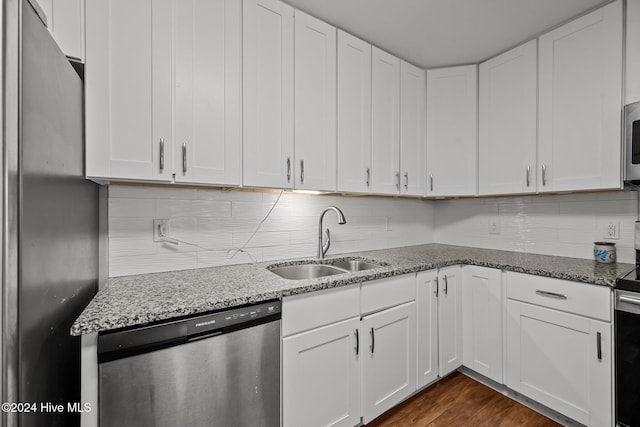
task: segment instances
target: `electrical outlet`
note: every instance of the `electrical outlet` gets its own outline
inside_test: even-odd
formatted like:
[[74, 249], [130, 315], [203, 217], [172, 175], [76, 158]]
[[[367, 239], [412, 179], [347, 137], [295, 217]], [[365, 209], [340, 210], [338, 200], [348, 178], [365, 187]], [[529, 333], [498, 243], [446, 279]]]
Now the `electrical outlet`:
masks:
[[605, 233], [604, 234], [604, 238], [609, 239], [619, 239], [619, 222], [615, 221], [610, 221], [606, 223]]
[[488, 226], [488, 233], [490, 234], [499, 235], [500, 233], [499, 219], [498, 217], [494, 217], [489, 219]]
[[386, 231], [392, 231], [393, 229], [392, 222], [390, 217], [386, 217]]
[[163, 242], [166, 240], [160, 234], [169, 235], [169, 219], [153, 219], [153, 242]]

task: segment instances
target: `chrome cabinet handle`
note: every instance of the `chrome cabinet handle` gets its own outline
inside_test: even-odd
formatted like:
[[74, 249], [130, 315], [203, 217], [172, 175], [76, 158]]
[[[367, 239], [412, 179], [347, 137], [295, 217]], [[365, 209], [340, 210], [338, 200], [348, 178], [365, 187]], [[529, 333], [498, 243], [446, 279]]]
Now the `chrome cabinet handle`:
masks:
[[165, 159], [165, 154], [164, 150], [165, 146], [163, 138], [160, 138], [159, 146], [160, 150], [159, 161], [159, 169], [160, 173], [163, 173], [164, 169]]
[[597, 332], [596, 336], [597, 340], [597, 356], [598, 360], [602, 360], [602, 337], [600, 332]]
[[542, 290], [537, 290], [534, 292], [538, 295], [553, 298], [566, 300], [567, 296], [563, 294], [556, 293]]
[[400, 189], [400, 172], [398, 172], [394, 175], [396, 175], [396, 186], [399, 191]]
[[448, 293], [448, 282], [447, 275], [444, 275], [443, 279], [444, 281], [444, 292], [446, 296]]
[[430, 174], [430, 191], [433, 192], [433, 174]]
[[640, 298], [636, 298], [628, 296], [623, 295], [619, 295], [618, 298], [620, 302], [623, 302], [635, 305], [640, 305]]
[[183, 170], [183, 174], [186, 174], [187, 172], [187, 149], [186, 142], [183, 142], [182, 147], [183, 160], [182, 164]]
[[355, 329], [354, 333], [355, 335], [356, 343], [355, 352], [356, 356], [359, 355], [359, 329]]
[[290, 157], [287, 157], [286, 161], [287, 167], [287, 182], [290, 183], [291, 179], [291, 162]]
[[546, 186], [546, 165], [543, 164], [542, 167], [542, 185], [545, 186]]
[[370, 329], [371, 339], [371, 345], [370, 347], [372, 356], [374, 353], [375, 343], [375, 339], [374, 328], [372, 328]]
[[435, 288], [434, 293], [436, 298], [438, 298], [439, 294], [439, 280], [437, 276], [436, 275], [435, 282]]
[[301, 184], [304, 184], [304, 160], [301, 160], [300, 163], [301, 172], [300, 176]]
[[408, 176], [408, 172], [405, 172], [404, 176], [405, 180], [405, 190], [408, 190], [408, 184], [409, 180]]
[[370, 186], [370, 168], [367, 168], [366, 171], [366, 185], [368, 189]]
[[529, 187], [530, 185], [530, 166], [527, 166], [526, 171], [526, 186]]

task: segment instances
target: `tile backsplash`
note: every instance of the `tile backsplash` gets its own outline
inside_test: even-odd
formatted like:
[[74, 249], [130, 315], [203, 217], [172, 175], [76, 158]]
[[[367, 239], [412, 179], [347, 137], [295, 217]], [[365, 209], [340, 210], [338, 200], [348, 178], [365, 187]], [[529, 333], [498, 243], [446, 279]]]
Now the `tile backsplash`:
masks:
[[[598, 241], [616, 242], [618, 261], [635, 263], [634, 238], [634, 223], [637, 217], [638, 207], [637, 191], [609, 192], [561, 195], [447, 200], [437, 201], [435, 205], [435, 241], [441, 243], [581, 258], [593, 259], [593, 242]], [[619, 239], [604, 238], [607, 226], [611, 221], [619, 226]], [[498, 221], [499, 234], [489, 234], [489, 221]]]
[[[298, 257], [312, 257], [316, 255], [318, 217], [324, 208], [336, 204], [344, 213], [348, 224], [338, 225], [335, 215], [330, 211], [325, 215], [324, 226], [331, 228], [331, 247], [328, 254], [428, 243], [434, 242], [434, 201], [372, 197], [354, 197], [306, 195], [283, 192], [279, 199], [279, 192], [256, 192], [112, 185], [109, 189], [109, 273], [111, 277], [135, 274], [176, 270]], [[153, 241], [153, 218], [170, 220], [168, 235], [184, 242], [177, 245]], [[252, 239], [246, 244], [258, 225], [273, 206], [272, 212]], [[246, 243], [245, 252], [235, 252]]]
[[[312, 257], [316, 255], [318, 216], [326, 206], [335, 205], [342, 209], [347, 219], [347, 225], [338, 225], [335, 215], [329, 211], [325, 217], [325, 227], [331, 228], [332, 242], [329, 254], [420, 244], [431, 242], [592, 259], [593, 241], [611, 241], [616, 243], [619, 262], [635, 262], [634, 225], [638, 210], [638, 199], [635, 191], [538, 196], [427, 201], [423, 200], [370, 197], [323, 196], [273, 192], [257, 192], [180, 188], [113, 185], [109, 187], [109, 276], [117, 276], [299, 257]], [[178, 245], [153, 241], [153, 219], [169, 219], [169, 236], [183, 241]], [[619, 227], [619, 239], [604, 238], [607, 225], [612, 222]], [[489, 234], [489, 222], [498, 222], [498, 234]], [[253, 232], [272, 207], [272, 211], [253, 238]], [[245, 252], [236, 252], [242, 246]]]

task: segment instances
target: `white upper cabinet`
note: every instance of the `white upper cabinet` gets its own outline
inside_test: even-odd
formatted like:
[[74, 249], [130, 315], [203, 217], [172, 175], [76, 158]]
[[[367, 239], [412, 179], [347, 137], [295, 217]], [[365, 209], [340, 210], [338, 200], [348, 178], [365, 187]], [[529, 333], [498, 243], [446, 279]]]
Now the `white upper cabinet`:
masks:
[[245, 186], [287, 188], [293, 188], [294, 136], [294, 8], [276, 0], [244, 0], [243, 7], [243, 181]]
[[465, 66], [427, 70], [427, 196], [456, 196], [476, 194], [477, 167], [477, 65]]
[[335, 191], [336, 185], [336, 28], [325, 23], [296, 9], [295, 14], [295, 176], [295, 189]]
[[36, 0], [47, 20], [47, 27], [61, 49], [66, 56], [77, 61], [84, 62], [84, 21], [85, 17], [84, 4], [84, 0]]
[[400, 193], [404, 195], [423, 196], [425, 192], [426, 144], [426, 77], [424, 71], [402, 60], [400, 66], [400, 85], [401, 89], [400, 100], [400, 164], [401, 182]]
[[399, 194], [400, 188], [400, 59], [373, 46], [371, 57], [371, 123], [372, 127], [371, 142], [371, 187], [373, 193], [388, 194]]
[[479, 77], [479, 194], [483, 195], [536, 192], [537, 96], [537, 41], [533, 40], [525, 44], [480, 64]]
[[338, 191], [367, 193], [371, 191], [371, 45], [345, 32], [338, 30], [337, 91], [337, 187]]
[[87, 1], [86, 12], [87, 27], [86, 90], [86, 144], [87, 176], [92, 178], [149, 181], [173, 181], [186, 183], [236, 185], [240, 183], [241, 110], [240, 103], [240, 55], [241, 19], [240, 4], [233, 0], [146, 1], [125, 3], [113, 1]]
[[[164, 2], [155, 11], [151, 0], [128, 2], [106, 0], [86, 2], [86, 66], [85, 70], [86, 124], [86, 175], [92, 178], [172, 181], [172, 166], [170, 148], [172, 134], [171, 121], [171, 69], [170, 32], [157, 25], [156, 16], [166, 10]], [[157, 105], [164, 107], [160, 111], [153, 108]], [[162, 146], [164, 146], [164, 157], [161, 161]]]
[[619, 0], [539, 37], [539, 123], [538, 146], [538, 191], [545, 191], [621, 188], [621, 120], [622, 64], [622, 1]]
[[176, 159], [175, 182], [240, 185], [241, 125], [241, 12], [236, 0], [174, 0], [173, 17], [174, 52], [173, 91], [175, 121], [174, 154]]
[[626, 47], [626, 54], [625, 61], [626, 65], [625, 78], [626, 78], [625, 85], [626, 90], [624, 104], [629, 103], [640, 102], [640, 0], [626, 0], [626, 37], [625, 41]]

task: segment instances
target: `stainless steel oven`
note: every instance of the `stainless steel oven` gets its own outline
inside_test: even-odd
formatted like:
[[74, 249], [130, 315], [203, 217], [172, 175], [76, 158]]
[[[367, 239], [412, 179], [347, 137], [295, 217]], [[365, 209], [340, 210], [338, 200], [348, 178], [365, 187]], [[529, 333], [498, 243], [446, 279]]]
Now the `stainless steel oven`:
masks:
[[624, 180], [634, 182], [640, 185], [640, 102], [629, 104], [624, 107], [624, 130], [625, 152], [626, 158]]
[[634, 270], [618, 280], [616, 284], [615, 297], [614, 325], [615, 329], [615, 374], [616, 406], [616, 425], [624, 427], [640, 426], [640, 281], [638, 276], [639, 270]]

